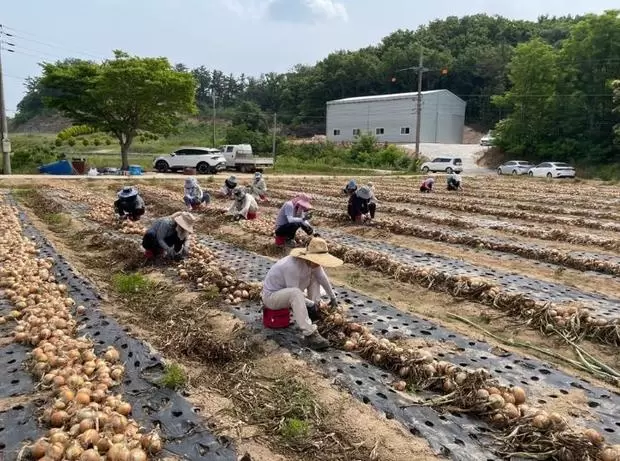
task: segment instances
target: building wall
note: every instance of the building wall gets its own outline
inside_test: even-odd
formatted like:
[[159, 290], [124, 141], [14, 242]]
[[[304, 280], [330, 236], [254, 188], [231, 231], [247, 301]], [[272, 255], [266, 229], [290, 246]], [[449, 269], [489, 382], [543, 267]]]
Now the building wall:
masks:
[[[416, 95], [386, 100], [346, 101], [337, 101], [329, 102], [327, 106], [327, 139], [334, 142], [349, 142], [355, 139], [354, 129], [375, 135], [380, 142], [401, 143], [415, 143], [416, 111], [417, 96]], [[423, 94], [422, 105], [421, 142], [428, 143], [452, 143], [457, 144], [462, 142], [465, 113], [465, 102], [448, 91], [444, 92], [432, 92]], [[382, 128], [384, 133], [376, 131]], [[340, 130], [337, 135], [334, 130]]]

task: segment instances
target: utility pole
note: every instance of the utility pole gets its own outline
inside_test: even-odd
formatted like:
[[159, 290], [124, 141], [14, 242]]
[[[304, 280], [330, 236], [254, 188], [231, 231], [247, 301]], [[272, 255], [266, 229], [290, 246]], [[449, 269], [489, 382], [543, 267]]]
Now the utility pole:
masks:
[[[2, 52], [1, 54], [2, 47], [0, 46], [0, 151], [2, 153], [3, 167], [3, 172], [6, 176], [11, 174], [11, 163], [10, 154], [11, 148], [8, 133], [8, 126], [4, 96], [2, 61]], [[3, 37], [3, 32], [1, 24], [0, 27], [0, 39]], [[2, 41], [0, 40], [0, 45], [2, 44]]]
[[419, 64], [417, 69], [418, 73], [417, 103], [416, 112], [416, 133], [415, 137], [416, 149], [416, 154], [420, 156], [420, 142], [421, 128], [422, 106], [422, 82], [423, 74], [426, 69], [423, 68], [423, 48], [420, 46]]
[[[417, 67], [415, 66], [397, 70], [396, 72], [400, 72], [413, 70], [417, 71], [417, 92], [416, 115], [416, 131], [415, 135], [416, 153], [418, 156], [420, 153], [421, 120], [422, 116], [422, 84], [423, 74], [429, 70], [429, 69], [423, 67], [423, 48], [420, 47], [419, 63]], [[394, 76], [392, 81], [396, 81]]]
[[213, 88], [212, 91], [212, 96], [213, 108], [212, 119], [213, 139], [213, 147], [216, 148], [216, 121], [215, 123], [216, 117], [216, 105], [215, 92]]
[[275, 163], [276, 151], [276, 142], [277, 122], [277, 114], [278, 113], [274, 112], [273, 117], [273, 124], [272, 145], [272, 153]]

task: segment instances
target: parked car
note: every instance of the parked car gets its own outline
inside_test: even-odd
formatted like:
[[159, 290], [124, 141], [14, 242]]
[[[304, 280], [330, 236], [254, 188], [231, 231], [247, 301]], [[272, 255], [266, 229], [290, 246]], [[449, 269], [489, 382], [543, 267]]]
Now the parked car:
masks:
[[225, 145], [220, 147], [220, 150], [226, 161], [226, 167], [229, 169], [239, 171], [245, 173], [260, 171], [268, 167], [273, 167], [274, 161], [272, 157], [258, 157], [254, 155], [251, 145], [247, 144], [241, 144], [237, 145]]
[[527, 161], [512, 160], [504, 163], [498, 167], [497, 171], [498, 175], [508, 174], [515, 175], [523, 175], [528, 173], [530, 169], [534, 167], [534, 166], [531, 162]]
[[421, 171], [426, 175], [429, 171], [434, 172], [445, 172], [449, 174], [453, 172], [461, 173], [463, 171], [462, 160], [459, 158], [450, 158], [440, 157], [432, 160], [428, 162], [424, 162], [421, 166]]
[[529, 169], [528, 175], [534, 177], [561, 178], [575, 178], [575, 169], [567, 163], [559, 162], [544, 162]]
[[160, 172], [183, 170], [185, 168], [195, 168], [198, 173], [205, 174], [209, 173], [215, 174], [226, 169], [226, 161], [219, 149], [196, 147], [185, 148], [179, 149], [168, 155], [157, 157], [153, 163], [154, 168]]
[[481, 138], [480, 143], [481, 146], [492, 146], [494, 143], [494, 137], [491, 130], [488, 133]]

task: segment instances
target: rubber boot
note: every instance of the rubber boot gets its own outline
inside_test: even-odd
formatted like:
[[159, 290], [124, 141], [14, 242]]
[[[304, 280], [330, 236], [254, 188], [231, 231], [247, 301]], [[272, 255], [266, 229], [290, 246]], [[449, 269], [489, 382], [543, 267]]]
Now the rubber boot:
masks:
[[319, 351], [324, 350], [330, 347], [329, 341], [322, 336], [316, 330], [314, 333], [304, 338], [306, 345], [310, 348], [314, 350]]

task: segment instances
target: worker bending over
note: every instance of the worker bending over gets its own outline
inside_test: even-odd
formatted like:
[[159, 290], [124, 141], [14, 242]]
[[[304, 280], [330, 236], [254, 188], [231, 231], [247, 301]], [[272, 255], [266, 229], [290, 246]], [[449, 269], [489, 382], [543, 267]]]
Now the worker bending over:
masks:
[[257, 217], [258, 206], [256, 201], [252, 194], [248, 193], [242, 188], [236, 188], [233, 194], [234, 200], [228, 212], [236, 220], [244, 219], [253, 220]]
[[138, 191], [135, 187], [127, 186], [121, 189], [117, 194], [118, 198], [114, 203], [114, 210], [120, 219], [129, 219], [132, 221], [138, 221], [145, 212], [145, 203]]
[[184, 191], [184, 202], [187, 207], [189, 211], [199, 209], [203, 202], [207, 206], [210, 202], [210, 197], [208, 192], [202, 190], [196, 178], [190, 177], [185, 180]]
[[168, 217], [160, 218], [153, 222], [152, 227], [144, 234], [142, 245], [145, 250], [145, 255], [149, 260], [159, 256], [163, 256], [170, 259], [181, 259], [188, 254], [189, 244], [189, 235], [193, 233], [193, 226], [197, 219], [191, 213], [185, 212], [178, 212]]
[[447, 190], [450, 191], [454, 191], [463, 190], [461, 176], [457, 173], [455, 172], [448, 175], [447, 180]]
[[275, 226], [276, 243], [280, 245], [284, 244], [295, 247], [295, 235], [298, 229], [302, 228], [307, 235], [313, 235], [313, 228], [308, 222], [311, 217], [309, 211], [311, 208], [311, 196], [304, 193], [300, 193], [293, 199], [284, 203], [277, 216]]
[[234, 190], [236, 189], [238, 185], [237, 180], [235, 176], [231, 176], [226, 179], [224, 184], [218, 192], [218, 196], [222, 198], [228, 198], [232, 199]]
[[433, 191], [433, 185], [434, 187], [435, 180], [433, 177], [429, 177], [423, 181], [420, 187], [420, 192], [425, 193], [429, 193]]
[[357, 191], [358, 186], [357, 185], [356, 181], [352, 178], [345, 186], [342, 191], [344, 195], [350, 196]]
[[336, 296], [323, 267], [336, 267], [342, 265], [343, 261], [328, 253], [327, 243], [322, 238], [314, 237], [310, 241], [307, 247], [293, 249], [289, 255], [276, 262], [268, 272], [263, 284], [262, 301], [266, 307], [273, 310], [292, 309], [294, 318], [297, 325], [301, 330], [307, 345], [316, 350], [322, 350], [329, 347], [329, 343], [317, 330], [317, 326], [312, 323], [320, 318], [320, 311], [319, 306], [322, 287], [330, 298], [330, 305], [335, 308], [337, 304]]
[[256, 172], [254, 176], [254, 182], [249, 186], [250, 192], [254, 197], [262, 201], [268, 200], [266, 195], [267, 191], [267, 188], [265, 180], [261, 172]]
[[348, 213], [352, 221], [358, 224], [371, 221], [375, 216], [376, 204], [372, 202], [373, 194], [371, 190], [368, 186], [361, 186], [355, 193], [350, 196], [348, 204]]

